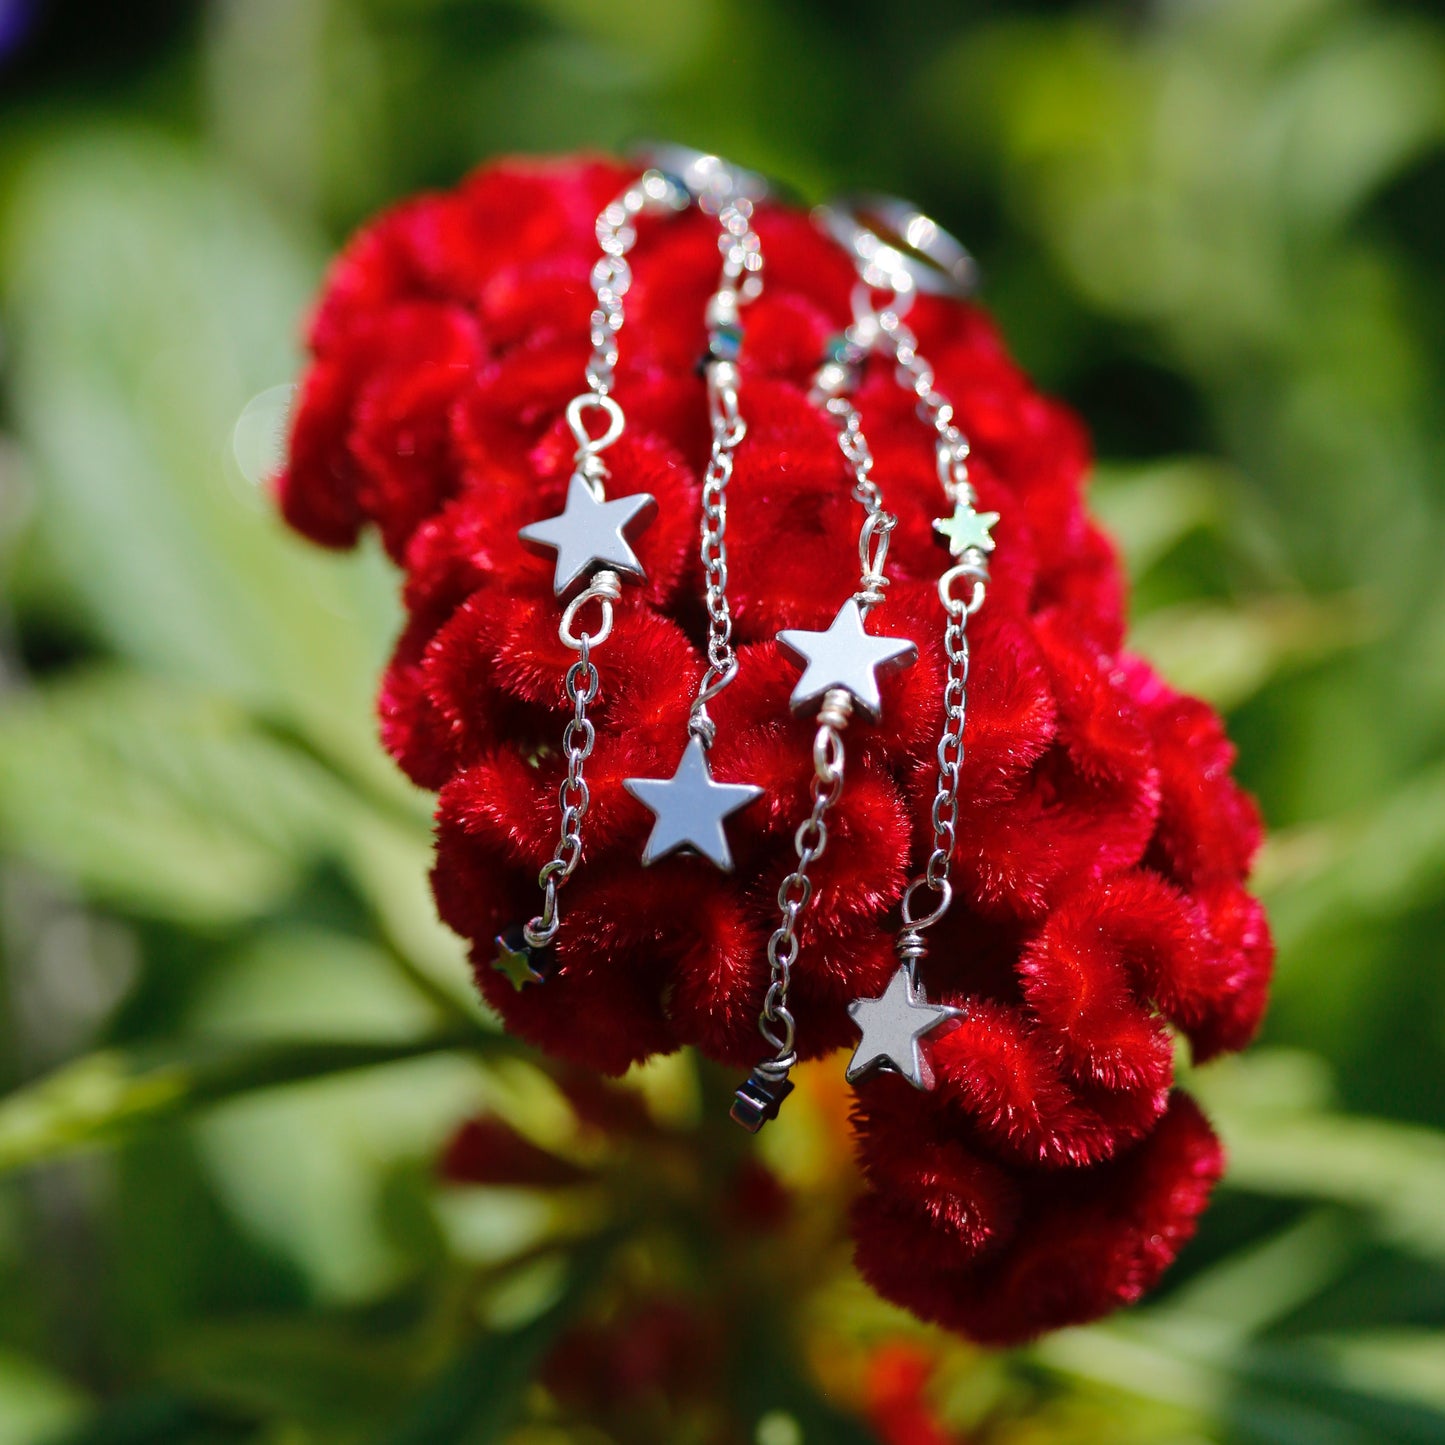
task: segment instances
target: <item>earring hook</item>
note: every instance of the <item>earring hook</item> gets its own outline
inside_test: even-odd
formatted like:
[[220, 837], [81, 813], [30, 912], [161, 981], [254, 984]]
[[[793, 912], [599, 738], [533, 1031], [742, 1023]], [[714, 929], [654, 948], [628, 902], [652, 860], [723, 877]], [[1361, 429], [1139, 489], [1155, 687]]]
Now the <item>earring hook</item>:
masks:
[[965, 300], [976, 292], [981, 282], [976, 260], [957, 238], [907, 200], [882, 194], [868, 193], [843, 196], [814, 208], [813, 217], [819, 227], [853, 256], [861, 277], [867, 285], [902, 295], [917, 292]]

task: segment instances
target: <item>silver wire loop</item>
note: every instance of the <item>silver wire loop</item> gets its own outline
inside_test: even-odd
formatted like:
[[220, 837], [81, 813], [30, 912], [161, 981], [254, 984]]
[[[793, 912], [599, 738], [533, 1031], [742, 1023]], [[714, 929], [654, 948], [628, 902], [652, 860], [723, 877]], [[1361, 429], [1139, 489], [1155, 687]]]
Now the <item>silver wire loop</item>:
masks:
[[862, 276], [870, 284], [885, 289], [905, 290], [965, 299], [977, 292], [980, 277], [976, 261], [963, 243], [922, 211], [902, 198], [877, 193], [842, 196], [816, 208], [813, 216], [822, 229], [854, 256]]
[[[621, 407], [611, 395], [586, 392], [575, 397], [568, 403], [565, 413], [566, 421], [578, 444], [576, 460], [594, 456], [612, 445], [621, 435], [624, 428], [624, 417]], [[591, 434], [583, 418], [584, 413], [596, 410], [604, 411], [608, 423], [602, 433], [595, 436]]]
[[836, 790], [841, 787], [845, 762], [843, 739], [837, 725], [825, 721], [817, 730], [813, 747], [813, 756], [815, 776], [825, 787]]
[[875, 511], [866, 516], [859, 538], [860, 590], [853, 595], [864, 614], [883, 601], [889, 581], [884, 570], [892, 533], [898, 519], [885, 511]]
[[[906, 931], [919, 931], [927, 928], [938, 921], [947, 913], [952, 901], [951, 883], [945, 878], [932, 879], [924, 876], [912, 880], [903, 896], [901, 910], [902, 920]], [[913, 913], [913, 901], [916, 893], [922, 889], [927, 889], [937, 895], [938, 901], [935, 907], [926, 915], [915, 917]]]
[[[613, 606], [621, 597], [621, 579], [616, 572], [606, 570], [596, 573], [585, 589], [572, 599], [564, 611], [559, 626], [559, 638], [567, 647], [580, 652], [589, 646], [602, 644], [610, 635], [613, 624]], [[573, 629], [578, 614], [583, 607], [592, 602], [599, 602], [601, 614], [601, 628], [594, 633], [574, 634]]]
[[[944, 572], [939, 578], [938, 591], [941, 602], [952, 617], [975, 615], [982, 606], [990, 576], [987, 566], [980, 561], [970, 561], [966, 555], [964, 560]], [[960, 582], [972, 583], [971, 594], [966, 599], [954, 595], [953, 587]]]

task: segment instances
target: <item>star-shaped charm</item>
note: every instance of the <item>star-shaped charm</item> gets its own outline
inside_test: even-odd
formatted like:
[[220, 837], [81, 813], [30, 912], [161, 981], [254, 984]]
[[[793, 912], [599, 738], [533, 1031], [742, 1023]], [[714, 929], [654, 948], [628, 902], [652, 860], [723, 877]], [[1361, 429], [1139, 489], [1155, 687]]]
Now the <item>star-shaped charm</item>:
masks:
[[580, 473], [571, 475], [563, 513], [523, 527], [518, 534], [525, 543], [556, 551], [554, 591], [561, 598], [572, 585], [594, 568], [608, 568], [640, 580], [645, 577], [644, 569], [623, 533], [646, 524], [657, 506], [651, 494], [640, 493], [612, 500], [599, 500]]
[[951, 517], [934, 519], [933, 530], [948, 543], [951, 555], [958, 557], [971, 547], [987, 553], [993, 551], [995, 544], [990, 532], [1000, 519], [1000, 514], [993, 512], [979, 513], [968, 503], [959, 501]]
[[824, 633], [790, 629], [777, 633], [778, 641], [806, 666], [790, 698], [795, 713], [805, 711], [834, 687], [847, 690], [870, 719], [877, 721], [881, 714], [881, 700], [876, 673], [881, 668], [894, 669], [912, 664], [918, 654], [915, 644], [907, 639], [871, 636], [864, 630], [862, 613], [856, 599], [848, 599]]
[[713, 781], [701, 739], [691, 736], [673, 777], [666, 779], [631, 778], [624, 780], [624, 788], [653, 812], [656, 820], [641, 858], [646, 866], [679, 849], [690, 849], [711, 860], [718, 868], [730, 873], [733, 864], [722, 820], [761, 796], [764, 789], [750, 784], [726, 784]]
[[493, 968], [504, 975], [518, 992], [530, 984], [544, 983], [554, 973], [552, 949], [538, 949], [528, 944], [521, 926], [512, 926], [496, 937], [497, 954], [492, 963]]
[[906, 968], [898, 968], [881, 997], [853, 1000], [847, 1010], [863, 1033], [845, 1074], [849, 1083], [856, 1083], [880, 1066], [899, 1073], [918, 1090], [930, 1090], [934, 1083], [932, 1068], [920, 1045], [921, 1039], [946, 1021], [961, 1016], [962, 1010], [928, 1003], [924, 992]]

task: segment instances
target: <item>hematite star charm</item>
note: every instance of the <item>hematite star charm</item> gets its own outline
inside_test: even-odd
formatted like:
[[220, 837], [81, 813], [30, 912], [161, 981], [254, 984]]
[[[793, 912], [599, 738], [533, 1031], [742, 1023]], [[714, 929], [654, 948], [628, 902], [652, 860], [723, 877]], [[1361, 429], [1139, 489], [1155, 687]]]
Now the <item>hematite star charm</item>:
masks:
[[656, 820], [641, 858], [645, 866], [679, 849], [690, 849], [705, 857], [725, 872], [732, 871], [733, 864], [722, 821], [760, 796], [764, 790], [754, 785], [717, 783], [713, 780], [702, 741], [695, 734], [689, 740], [673, 777], [666, 779], [631, 778], [624, 780], [624, 788], [653, 812]]
[[806, 666], [790, 698], [794, 712], [804, 712], [833, 688], [844, 688], [871, 719], [877, 721], [881, 715], [881, 700], [876, 673], [881, 668], [895, 669], [909, 665], [917, 658], [917, 646], [908, 639], [870, 636], [864, 629], [862, 612], [856, 599], [848, 599], [824, 633], [790, 629], [777, 633], [778, 641]]
[[645, 571], [623, 533], [647, 524], [657, 505], [651, 494], [640, 493], [612, 500], [599, 500], [580, 472], [570, 477], [563, 513], [523, 527], [518, 534], [525, 543], [556, 551], [554, 591], [559, 598], [576, 582], [594, 568], [608, 568], [642, 581]]
[[880, 1066], [899, 1073], [916, 1088], [927, 1091], [935, 1085], [931, 1065], [920, 1046], [921, 1039], [946, 1021], [963, 1015], [960, 1009], [928, 1003], [924, 992], [907, 967], [899, 967], [881, 997], [855, 1000], [848, 1005], [848, 1012], [863, 1033], [845, 1074], [849, 1083], [855, 1083]]
[[506, 977], [519, 992], [528, 985], [546, 982], [555, 972], [555, 956], [551, 948], [538, 949], [527, 942], [522, 925], [513, 925], [495, 938], [498, 952], [491, 966]]
[[958, 557], [971, 547], [987, 553], [992, 551], [995, 545], [990, 530], [1000, 521], [1000, 514], [995, 512], [979, 513], [968, 502], [958, 501], [951, 517], [933, 519], [933, 527], [936, 533], [948, 543], [951, 555]]

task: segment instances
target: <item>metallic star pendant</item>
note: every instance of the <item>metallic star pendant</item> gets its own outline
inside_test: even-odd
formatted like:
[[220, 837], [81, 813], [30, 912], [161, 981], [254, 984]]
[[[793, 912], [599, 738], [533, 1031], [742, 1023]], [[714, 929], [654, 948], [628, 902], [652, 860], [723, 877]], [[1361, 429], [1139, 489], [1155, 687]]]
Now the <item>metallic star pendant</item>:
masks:
[[931, 1090], [935, 1084], [931, 1065], [920, 1046], [920, 1040], [948, 1020], [962, 1017], [962, 1010], [928, 1003], [923, 989], [906, 968], [899, 968], [880, 997], [852, 1001], [847, 1010], [863, 1033], [845, 1074], [849, 1083], [856, 1083], [879, 1067], [899, 1073], [919, 1090]]
[[864, 629], [862, 612], [856, 599], [848, 599], [824, 633], [790, 629], [777, 633], [778, 641], [806, 667], [791, 696], [791, 705], [795, 712], [804, 712], [833, 688], [844, 688], [873, 722], [881, 717], [881, 700], [876, 672], [880, 669], [897, 669], [914, 663], [918, 648], [908, 639], [870, 636]]
[[527, 943], [522, 927], [515, 924], [496, 937], [497, 954], [492, 964], [493, 968], [504, 975], [518, 992], [530, 984], [545, 983], [555, 970], [552, 949], [538, 949]]
[[594, 568], [607, 568], [642, 581], [645, 571], [624, 534], [648, 524], [657, 505], [650, 494], [641, 493], [612, 500], [599, 500], [581, 475], [575, 472], [570, 479], [563, 513], [523, 527], [518, 536], [530, 546], [556, 551], [554, 590], [558, 598]]
[[959, 557], [968, 549], [973, 548], [988, 553], [996, 547], [990, 532], [1000, 519], [1000, 514], [994, 512], [980, 513], [967, 503], [959, 501], [951, 517], [934, 519], [933, 524], [934, 531], [947, 542], [952, 556]]
[[666, 779], [631, 778], [624, 780], [624, 788], [653, 812], [656, 820], [642, 855], [642, 863], [646, 866], [679, 849], [689, 849], [707, 858], [721, 870], [731, 873], [733, 864], [722, 820], [760, 797], [764, 790], [756, 785], [718, 783], [713, 780], [701, 739], [691, 736], [673, 777]]

